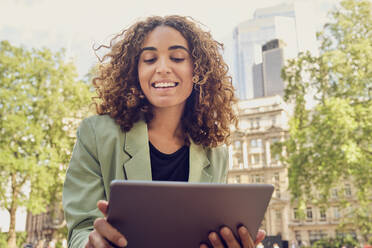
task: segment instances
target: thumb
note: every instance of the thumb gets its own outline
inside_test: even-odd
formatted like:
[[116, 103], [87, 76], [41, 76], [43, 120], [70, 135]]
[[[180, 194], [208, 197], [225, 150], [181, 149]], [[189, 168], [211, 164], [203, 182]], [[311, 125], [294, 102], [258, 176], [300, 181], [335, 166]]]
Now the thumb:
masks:
[[266, 232], [264, 230], [260, 229], [261, 230], [258, 230], [255, 242], [255, 246], [256, 245], [262, 241], [263, 241], [266, 235]]
[[100, 200], [97, 202], [97, 206], [100, 211], [101, 211], [105, 218], [106, 216], [107, 218], [108, 202], [104, 200]]

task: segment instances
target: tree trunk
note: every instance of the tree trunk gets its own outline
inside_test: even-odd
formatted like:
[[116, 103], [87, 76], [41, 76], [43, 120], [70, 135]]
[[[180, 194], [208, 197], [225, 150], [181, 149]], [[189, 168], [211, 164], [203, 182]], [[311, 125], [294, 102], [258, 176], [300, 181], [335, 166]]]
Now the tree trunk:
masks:
[[16, 176], [17, 175], [13, 174], [11, 179], [12, 187], [12, 193], [11, 200], [10, 209], [8, 209], [10, 216], [10, 222], [8, 236], [8, 248], [17, 248], [16, 241], [16, 232], [15, 228], [16, 222], [16, 211], [18, 206], [17, 205], [18, 189], [16, 183]]

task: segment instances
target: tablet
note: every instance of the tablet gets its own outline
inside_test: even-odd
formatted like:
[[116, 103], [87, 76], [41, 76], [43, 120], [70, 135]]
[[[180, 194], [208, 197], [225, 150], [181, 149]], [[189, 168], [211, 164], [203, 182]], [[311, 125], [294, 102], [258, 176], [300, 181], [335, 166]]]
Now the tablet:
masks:
[[207, 238], [210, 231], [218, 231], [221, 226], [225, 225], [231, 228], [235, 235], [239, 224], [245, 225], [254, 240], [272, 195], [274, 187], [268, 184], [224, 184], [200, 183], [149, 181], [136, 181], [116, 180], [111, 183], [111, 189], [108, 212], [108, 222], [123, 234], [128, 239], [128, 247], [143, 248], [155, 247], [170, 248], [186, 248], [199, 247], [201, 242], [209, 243]]

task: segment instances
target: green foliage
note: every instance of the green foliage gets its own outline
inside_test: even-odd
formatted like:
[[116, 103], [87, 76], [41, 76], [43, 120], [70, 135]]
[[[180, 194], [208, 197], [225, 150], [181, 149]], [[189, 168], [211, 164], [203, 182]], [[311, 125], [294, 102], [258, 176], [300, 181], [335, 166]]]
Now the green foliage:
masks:
[[[17, 232], [17, 243], [16, 241], [17, 247], [23, 247], [23, 246], [26, 242], [27, 236], [27, 232]], [[7, 233], [2, 233], [1, 231], [0, 236], [0, 247], [4, 248], [8, 247], [7, 243], [7, 239], [8, 237]]]
[[7, 233], [0, 232], [0, 247], [2, 247], [6, 248], [7, 246]]
[[314, 248], [338, 248], [345, 247], [352, 248], [360, 246], [356, 239], [349, 235], [348, 235], [344, 237], [338, 236], [335, 238], [327, 238], [316, 241], [311, 247]]
[[86, 84], [78, 80], [76, 70], [73, 64], [65, 60], [63, 51], [54, 53], [47, 49], [34, 49], [28, 50], [22, 47], [16, 47], [5, 41], [0, 41], [0, 48], [0, 187], [0, 208], [6, 209], [11, 213], [20, 206], [24, 206], [34, 214], [42, 212], [49, 203], [60, 199], [65, 171], [74, 142], [74, 134], [77, 123], [86, 113], [91, 94]]
[[[371, 2], [366, 0], [343, 0], [338, 8], [331, 13], [332, 21], [325, 25], [323, 32], [318, 34], [318, 38], [321, 43], [319, 56], [315, 57], [309, 53], [300, 53], [296, 59], [288, 61], [287, 66], [283, 69], [282, 76], [287, 84], [285, 92], [285, 101], [294, 104], [294, 114], [290, 122], [290, 138], [285, 142], [274, 145], [273, 150], [277, 153], [286, 152], [287, 156], [282, 157], [282, 161], [289, 166], [289, 186], [293, 199], [300, 205], [299, 209], [309, 203], [325, 206], [329, 199], [331, 188], [338, 188], [340, 192], [345, 191], [345, 183], [351, 182], [354, 186], [354, 195], [358, 203], [358, 208], [353, 210], [349, 217], [343, 220], [354, 224], [364, 236], [365, 241], [372, 238], [372, 173], [372, 103], [371, 99], [372, 89], [372, 27]], [[340, 207], [345, 208], [350, 207], [350, 199], [345, 198], [345, 194], [340, 194]], [[315, 108], [309, 108], [307, 98], [310, 93], [314, 95]]]
[[17, 247], [20, 247], [18, 248], [24, 247], [22, 246], [26, 243], [27, 237], [27, 232], [17, 232], [17, 243], [16, 241]]

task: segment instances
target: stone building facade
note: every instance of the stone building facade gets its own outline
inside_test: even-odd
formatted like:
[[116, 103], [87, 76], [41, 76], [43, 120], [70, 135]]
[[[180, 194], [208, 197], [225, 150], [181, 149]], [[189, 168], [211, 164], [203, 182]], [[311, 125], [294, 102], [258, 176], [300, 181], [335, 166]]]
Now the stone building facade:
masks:
[[[288, 190], [288, 168], [280, 162], [278, 156], [273, 156], [271, 150], [271, 145], [278, 141], [283, 141], [289, 136], [288, 132], [289, 128], [288, 123], [292, 110], [283, 100], [280, 95], [266, 97], [256, 98], [238, 102], [239, 118], [239, 129], [234, 131], [232, 137], [232, 142], [229, 148], [230, 163], [229, 166], [228, 183], [264, 183], [273, 184], [275, 188], [274, 192], [263, 222], [262, 227], [267, 233], [267, 235], [281, 235], [282, 239], [288, 241], [290, 247], [308, 246], [318, 239], [325, 237], [332, 237], [345, 234], [336, 230], [343, 214], [338, 207], [338, 194], [343, 194], [352, 200], [353, 196], [353, 192], [352, 185], [348, 183], [339, 186], [345, 190], [333, 189], [332, 194], [333, 201], [327, 209], [321, 209], [316, 206], [306, 206], [305, 219], [299, 218], [297, 209], [292, 206], [290, 200], [290, 193]], [[351, 229], [346, 232], [356, 237], [356, 232]]]
[[[31, 245], [36, 248], [52, 248], [56, 245], [58, 237], [56, 236], [56, 232], [60, 229], [64, 227], [66, 223], [64, 219], [63, 212], [60, 208], [56, 209], [51, 210], [53, 211], [48, 211], [44, 213], [37, 214], [33, 214], [30, 212], [28, 212], [26, 222], [26, 226], [27, 238], [26, 243]], [[67, 244], [64, 240], [62, 247], [67, 247]]]

